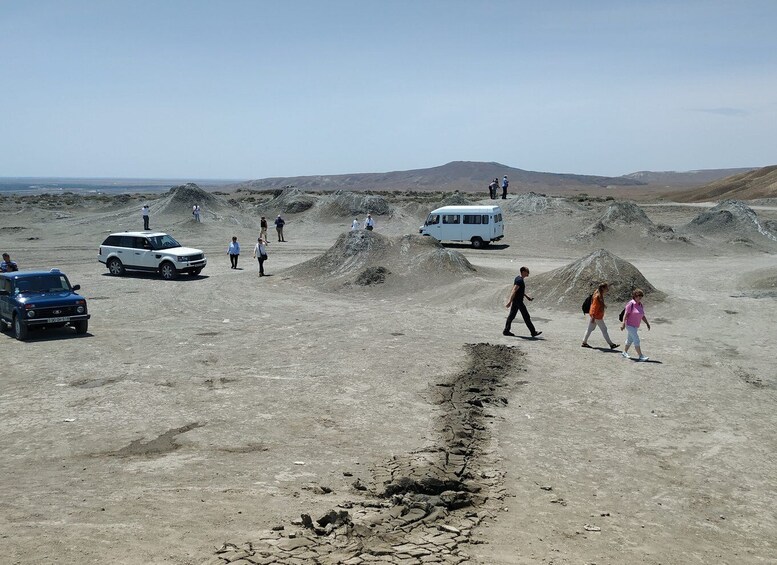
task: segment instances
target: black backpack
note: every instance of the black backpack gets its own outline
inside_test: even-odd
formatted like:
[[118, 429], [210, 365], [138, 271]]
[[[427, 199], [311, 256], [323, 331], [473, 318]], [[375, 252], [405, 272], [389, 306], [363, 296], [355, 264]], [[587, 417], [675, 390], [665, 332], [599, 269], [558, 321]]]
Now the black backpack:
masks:
[[621, 310], [618, 317], [619, 321], [623, 322], [625, 313], [625, 308]]
[[584, 314], [588, 314], [590, 311], [591, 306], [592, 302], [592, 296], [594, 295], [590, 294], [584, 301], [582, 305], [582, 310]]

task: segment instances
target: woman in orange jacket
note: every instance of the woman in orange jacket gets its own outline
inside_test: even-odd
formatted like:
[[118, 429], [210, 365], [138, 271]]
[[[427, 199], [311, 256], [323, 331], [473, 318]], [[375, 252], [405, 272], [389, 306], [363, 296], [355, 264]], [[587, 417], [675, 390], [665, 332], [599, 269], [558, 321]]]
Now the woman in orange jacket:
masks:
[[603, 298], [609, 289], [608, 283], [601, 283], [593, 295], [589, 312], [589, 323], [581, 346], [585, 348], [592, 348], [588, 343], [588, 339], [597, 325], [599, 327], [606, 341], [609, 345], [610, 349], [614, 349], [618, 347], [609, 337], [607, 328], [604, 319], [606, 306]]

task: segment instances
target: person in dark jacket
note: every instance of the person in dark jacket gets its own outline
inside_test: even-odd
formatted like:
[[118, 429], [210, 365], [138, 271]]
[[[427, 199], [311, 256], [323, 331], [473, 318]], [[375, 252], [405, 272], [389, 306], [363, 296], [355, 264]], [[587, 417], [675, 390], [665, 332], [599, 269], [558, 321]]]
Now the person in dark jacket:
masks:
[[279, 213], [274, 222], [275, 224], [279, 242], [285, 242], [283, 233], [283, 229], [285, 224], [285, 222]]

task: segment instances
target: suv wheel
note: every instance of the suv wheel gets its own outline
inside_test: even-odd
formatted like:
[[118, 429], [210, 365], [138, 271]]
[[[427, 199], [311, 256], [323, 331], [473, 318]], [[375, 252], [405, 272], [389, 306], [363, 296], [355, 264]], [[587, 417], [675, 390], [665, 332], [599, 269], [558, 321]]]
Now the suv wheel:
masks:
[[82, 335], [87, 333], [88, 327], [88, 320], [79, 320], [81, 321], [74, 322], [73, 326], [74, 326], [76, 333]]
[[174, 265], [170, 261], [165, 261], [160, 265], [159, 270], [160, 274], [164, 280], [172, 280], [177, 277], [178, 273]]
[[119, 259], [114, 257], [108, 260], [107, 265], [108, 271], [109, 269], [110, 274], [117, 276], [122, 276], [125, 272], [124, 266]]
[[201, 273], [202, 269], [200, 268], [198, 268], [193, 270], [189, 273], [193, 276], [197, 276]]
[[7, 328], [6, 322], [0, 318], [0, 332], [5, 332]]
[[22, 323], [18, 316], [14, 316], [14, 323], [13, 321], [14, 332], [16, 339], [22, 341], [26, 339], [28, 334], [28, 329], [26, 325]]

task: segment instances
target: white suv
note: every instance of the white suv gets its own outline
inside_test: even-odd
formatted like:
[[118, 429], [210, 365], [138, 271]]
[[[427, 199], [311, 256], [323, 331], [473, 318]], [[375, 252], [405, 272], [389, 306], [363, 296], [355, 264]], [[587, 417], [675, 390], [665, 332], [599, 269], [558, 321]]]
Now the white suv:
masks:
[[157, 272], [166, 280], [171, 280], [177, 277], [179, 273], [184, 272], [197, 276], [207, 263], [203, 251], [191, 248], [183, 247], [170, 235], [159, 232], [121, 232], [109, 235], [99, 248], [98, 260], [107, 266], [110, 273], [117, 276], [123, 275], [126, 270]]

